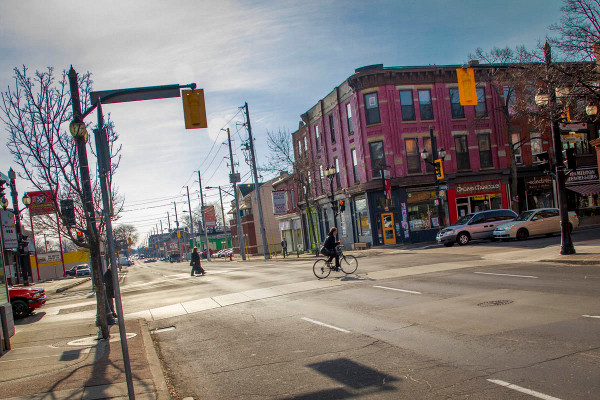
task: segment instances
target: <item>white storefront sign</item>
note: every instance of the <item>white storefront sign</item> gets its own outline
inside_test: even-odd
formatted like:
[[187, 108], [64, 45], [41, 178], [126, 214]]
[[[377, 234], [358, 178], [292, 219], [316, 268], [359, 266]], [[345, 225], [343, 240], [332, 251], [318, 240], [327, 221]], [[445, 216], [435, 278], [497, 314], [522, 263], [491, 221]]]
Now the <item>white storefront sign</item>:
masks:
[[2, 210], [0, 215], [2, 226], [2, 236], [4, 244], [4, 249], [17, 249], [18, 243], [13, 213], [6, 210]]
[[273, 201], [274, 214], [279, 215], [286, 214], [287, 210], [286, 197], [286, 192], [284, 191], [272, 191]]

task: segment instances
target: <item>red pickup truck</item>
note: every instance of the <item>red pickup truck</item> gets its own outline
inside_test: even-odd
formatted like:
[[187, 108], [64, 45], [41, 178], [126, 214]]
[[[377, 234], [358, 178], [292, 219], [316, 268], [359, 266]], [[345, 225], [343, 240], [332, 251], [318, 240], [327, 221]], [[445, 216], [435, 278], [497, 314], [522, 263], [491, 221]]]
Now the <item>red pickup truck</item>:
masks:
[[13, 311], [13, 315], [16, 320], [27, 316], [37, 308], [42, 307], [46, 302], [45, 288], [27, 287], [22, 287], [9, 287], [8, 290], [9, 296]]

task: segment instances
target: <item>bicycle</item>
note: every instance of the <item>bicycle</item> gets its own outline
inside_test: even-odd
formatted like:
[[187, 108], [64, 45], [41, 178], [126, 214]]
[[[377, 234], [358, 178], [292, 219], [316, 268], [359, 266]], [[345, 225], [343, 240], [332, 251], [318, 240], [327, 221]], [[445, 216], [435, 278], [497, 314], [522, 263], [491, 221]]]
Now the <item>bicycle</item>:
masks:
[[[340, 260], [340, 270], [346, 274], [352, 274], [357, 270], [358, 264], [356, 257], [349, 255], [344, 255], [342, 250], [343, 246], [338, 244], [337, 249]], [[313, 272], [318, 279], [322, 279], [327, 278], [332, 270], [335, 270], [335, 262], [332, 258], [331, 262], [326, 259], [319, 259], [314, 263], [313, 268]]]

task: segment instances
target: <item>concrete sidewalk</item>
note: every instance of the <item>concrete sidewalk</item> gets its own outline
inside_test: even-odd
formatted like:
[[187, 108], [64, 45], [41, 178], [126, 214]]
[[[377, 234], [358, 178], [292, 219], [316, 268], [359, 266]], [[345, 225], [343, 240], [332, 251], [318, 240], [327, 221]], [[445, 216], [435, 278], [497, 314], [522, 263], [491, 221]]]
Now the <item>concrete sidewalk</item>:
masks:
[[[20, 321], [16, 327], [17, 333], [11, 340], [12, 349], [0, 358], [0, 371], [1, 399], [24, 400], [50, 399], [54, 400], [127, 398], [128, 394], [118, 326], [112, 326], [110, 340], [97, 340], [98, 330], [93, 323], [83, 321], [78, 323], [57, 323], [38, 328], [33, 325], [35, 315]], [[166, 400], [170, 398], [166, 382], [145, 321], [135, 319], [126, 321], [125, 327], [127, 332], [130, 363], [133, 377], [135, 397], [139, 399], [153, 399]]]

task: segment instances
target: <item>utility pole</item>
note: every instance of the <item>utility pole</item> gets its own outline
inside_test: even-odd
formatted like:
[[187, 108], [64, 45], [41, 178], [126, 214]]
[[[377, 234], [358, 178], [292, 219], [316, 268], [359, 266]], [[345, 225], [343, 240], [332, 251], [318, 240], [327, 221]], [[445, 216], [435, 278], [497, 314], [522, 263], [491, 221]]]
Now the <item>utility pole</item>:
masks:
[[246, 256], [245, 251], [243, 233], [243, 228], [241, 224], [241, 219], [239, 209], [239, 203], [237, 189], [237, 185], [238, 179], [236, 179], [234, 162], [232, 153], [232, 149], [230, 133], [230, 129], [227, 128], [228, 141], [230, 158], [231, 168], [230, 183], [232, 183], [234, 196], [236, 221], [238, 240], [239, 247], [242, 260], [246, 260]]
[[178, 239], [178, 253], [180, 257], [180, 261], [182, 256], [181, 251], [181, 243], [179, 229], [179, 224], [177, 214], [176, 202], [174, 201], [175, 214], [176, 230], [176, 235]]
[[171, 230], [170, 219], [169, 212], [167, 212], [168, 222], [168, 229], [170, 233]]
[[190, 187], [186, 186], [187, 193], [188, 205], [190, 220], [190, 233], [193, 245], [194, 243], [195, 245], [194, 234], [193, 221], [193, 217], [191, 207], [189, 192], [189, 188]]
[[253, 178], [254, 176], [255, 188], [260, 226], [261, 237], [262, 241], [264, 257], [266, 259], [270, 258], [264, 223], [260, 192], [256, 163], [256, 159], [253, 139], [250, 120], [248, 106], [247, 101], [244, 106], [246, 116], [248, 133], [249, 137], [249, 145], [251, 156]]
[[223, 204], [222, 195], [221, 186], [218, 186], [219, 190], [220, 202], [222, 215], [223, 221], [223, 226], [224, 232], [226, 239], [227, 245], [228, 247], [228, 237], [226, 229], [225, 217]]
[[205, 239], [205, 246], [207, 254], [207, 261], [211, 261], [210, 251], [209, 246], [208, 237], [205, 218], [205, 209], [203, 197], [203, 193], [201, 181], [201, 175], [199, 169], [198, 172], [198, 179], [200, 191], [201, 203], [202, 225], [204, 231]]

